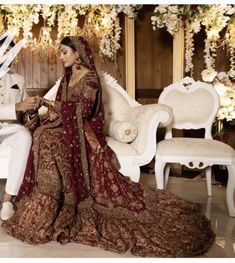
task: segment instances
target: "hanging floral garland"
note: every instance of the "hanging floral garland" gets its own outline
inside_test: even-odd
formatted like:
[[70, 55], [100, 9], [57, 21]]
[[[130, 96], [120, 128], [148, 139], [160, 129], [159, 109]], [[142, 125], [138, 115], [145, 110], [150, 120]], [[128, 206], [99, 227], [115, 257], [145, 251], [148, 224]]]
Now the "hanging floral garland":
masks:
[[[234, 34], [234, 25], [230, 21], [234, 21], [235, 13], [235, 9], [234, 5], [160, 5], [155, 8], [153, 16], [151, 18], [153, 29], [165, 27], [168, 32], [173, 36], [179, 29], [180, 21], [185, 21], [185, 72], [188, 73], [193, 74], [193, 67], [192, 58], [194, 54], [194, 35], [200, 31], [202, 25], [205, 26], [206, 35], [204, 53], [204, 60], [207, 68], [214, 68], [215, 60], [220, 37], [219, 33], [227, 26], [231, 24], [230, 30], [228, 30], [228, 35]], [[234, 70], [235, 63], [234, 42], [230, 37], [227, 38], [230, 40], [225, 43], [229, 43], [230, 57], [230, 72], [229, 77], [234, 78], [235, 77]]]
[[227, 5], [224, 6], [220, 5], [212, 5], [211, 7], [206, 10], [199, 20], [203, 26], [204, 24], [207, 37], [205, 41], [205, 54], [204, 58], [206, 66], [206, 68], [210, 68], [210, 67], [214, 68], [215, 64], [216, 52], [217, 52], [218, 40], [220, 39], [220, 35], [219, 34], [222, 30], [222, 29], [226, 27], [229, 20], [230, 20], [230, 16], [228, 14], [229, 9], [230, 11], [231, 6]]
[[229, 76], [233, 79], [235, 79], [235, 17], [232, 18], [234, 19], [231, 19], [229, 24], [227, 28], [227, 32], [226, 35], [229, 49], [230, 57], [230, 67]]
[[[4, 10], [7, 15], [2, 19], [7, 21], [7, 29], [14, 28], [17, 30], [17, 37], [19, 36], [21, 27], [22, 28], [24, 28], [23, 33], [23, 37], [26, 43], [27, 42], [31, 40], [33, 36], [32, 34], [32, 30], [33, 24], [38, 24], [39, 20], [39, 17], [40, 5], [1, 5], [1, 14]], [[4, 30], [4, 27], [0, 28]]]
[[[115, 61], [117, 53], [120, 48], [120, 41], [121, 29], [118, 14], [122, 12], [130, 18], [135, 18], [139, 9], [143, 6], [141, 5], [69, 5], [39, 5], [0, 5], [0, 22], [3, 21], [0, 25], [0, 33], [1, 33], [15, 26], [18, 30], [17, 38], [22, 32], [25, 43], [25, 47], [29, 46], [34, 50], [39, 50], [43, 55], [43, 51], [47, 52], [48, 48], [55, 48], [58, 44], [61, 38], [67, 35], [82, 35], [88, 38], [96, 38], [99, 43], [100, 50], [100, 54], [109, 58]], [[38, 23], [41, 16], [43, 20], [43, 26], [40, 31], [39, 38], [35, 38], [32, 33], [33, 25]], [[85, 16], [85, 22], [82, 28], [78, 27], [79, 16]], [[58, 31], [56, 39], [53, 41], [50, 34], [55, 27]], [[5, 22], [8, 28], [4, 28], [3, 24]]]

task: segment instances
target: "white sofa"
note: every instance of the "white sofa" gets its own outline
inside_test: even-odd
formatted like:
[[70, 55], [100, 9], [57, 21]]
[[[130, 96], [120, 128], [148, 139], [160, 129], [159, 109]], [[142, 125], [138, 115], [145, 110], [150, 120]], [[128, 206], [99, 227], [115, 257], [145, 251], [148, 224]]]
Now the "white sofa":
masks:
[[[165, 127], [171, 120], [172, 113], [170, 107], [160, 104], [142, 105], [130, 97], [127, 93], [117, 82], [113, 77], [106, 73], [102, 72], [100, 76], [103, 89], [103, 97], [105, 112], [105, 130], [108, 144], [116, 153], [121, 166], [120, 171], [123, 175], [128, 176], [135, 182], [139, 182], [140, 172], [140, 167], [149, 163], [154, 157], [156, 150], [156, 132], [161, 121]], [[0, 178], [6, 178], [8, 170], [8, 158], [10, 151], [9, 147], [0, 145]], [[52, 87], [44, 97], [51, 100], [55, 99], [56, 92], [59, 85], [57, 84]], [[41, 114], [45, 109], [41, 108], [40, 110]]]

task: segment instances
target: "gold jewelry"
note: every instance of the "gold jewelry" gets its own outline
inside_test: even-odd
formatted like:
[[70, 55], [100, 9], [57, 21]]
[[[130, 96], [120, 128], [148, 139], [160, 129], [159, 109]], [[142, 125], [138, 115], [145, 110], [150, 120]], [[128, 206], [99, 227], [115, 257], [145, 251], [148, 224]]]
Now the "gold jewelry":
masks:
[[78, 70], [81, 69], [81, 59], [79, 55], [75, 60], [76, 67]]

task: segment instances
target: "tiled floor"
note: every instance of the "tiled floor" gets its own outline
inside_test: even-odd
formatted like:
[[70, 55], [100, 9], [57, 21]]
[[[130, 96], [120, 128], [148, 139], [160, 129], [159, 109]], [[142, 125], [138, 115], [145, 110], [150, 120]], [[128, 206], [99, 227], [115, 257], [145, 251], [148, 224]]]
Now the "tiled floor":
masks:
[[[204, 212], [211, 220], [213, 228], [216, 234], [216, 240], [215, 242], [208, 252], [200, 256], [204, 258], [214, 258], [216, 257], [231, 258], [235, 257], [235, 218], [229, 218], [226, 203], [226, 188], [215, 183], [212, 187], [212, 197], [208, 199], [206, 189], [206, 181], [200, 176], [198, 176], [193, 179], [187, 179], [172, 177], [170, 177], [167, 189], [172, 192], [190, 201], [200, 203]], [[128, 258], [133, 257], [130, 252], [119, 254], [105, 251], [99, 248], [95, 248], [83, 245], [72, 243], [67, 244], [62, 246], [54, 241], [44, 245], [30, 245], [17, 240], [9, 236], [0, 228], [0, 257], [24, 258], [31, 257], [50, 257], [71, 258], [75, 257], [86, 258], [122, 258]], [[141, 182], [147, 185], [155, 185], [154, 176], [153, 174], [141, 174]], [[2, 193], [4, 184], [4, 180], [0, 180], [0, 196]]]

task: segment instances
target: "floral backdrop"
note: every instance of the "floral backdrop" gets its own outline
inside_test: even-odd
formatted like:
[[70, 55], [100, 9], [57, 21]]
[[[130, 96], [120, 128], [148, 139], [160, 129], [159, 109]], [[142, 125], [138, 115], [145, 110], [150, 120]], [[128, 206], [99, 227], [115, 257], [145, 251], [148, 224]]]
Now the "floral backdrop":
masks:
[[[6, 5], [0, 5], [0, 34], [11, 28], [18, 28], [17, 37], [23, 37], [25, 40], [25, 47], [29, 46], [34, 50], [39, 50], [42, 54], [49, 49], [55, 49], [61, 38], [67, 35], [82, 35], [89, 39], [98, 39], [100, 55], [115, 61], [117, 53], [120, 49], [121, 26], [120, 25], [119, 14], [123, 13], [130, 18], [134, 19], [138, 17], [138, 12], [143, 5], [84, 5], [74, 4], [64, 5], [60, 4], [52, 5], [37, 4], [31, 5], [24, 5], [16, 4]], [[165, 28], [173, 37], [182, 26], [185, 31], [185, 73], [192, 76], [194, 67], [192, 58], [194, 54], [194, 35], [198, 33], [202, 28], [205, 29], [206, 37], [204, 47], [204, 56], [205, 68], [202, 72], [202, 77], [204, 81], [212, 83], [220, 95], [221, 103], [221, 108], [218, 114], [217, 119], [235, 120], [235, 10], [235, 5], [214, 5], [156, 5], [152, 15], [151, 20], [153, 30], [160, 28]], [[228, 72], [215, 72], [215, 64], [217, 49], [222, 46], [228, 50], [230, 63], [230, 68]], [[37, 38], [33, 35], [33, 25], [39, 24], [39, 20], [43, 21], [43, 25]], [[221, 30], [226, 30], [224, 37], [222, 37]], [[52, 32], [57, 32], [56, 37], [52, 37]], [[78, 22], [83, 18], [83, 24]]]
[[[220, 109], [217, 115], [217, 119], [220, 120], [226, 119], [227, 121], [231, 121], [235, 119], [235, 5], [158, 5], [154, 10], [154, 12], [151, 18], [153, 30], [157, 30], [157, 28], [165, 28], [173, 37], [179, 30], [181, 26], [184, 28], [185, 34], [185, 73], [192, 76], [194, 66], [192, 60], [194, 53], [194, 35], [198, 33], [204, 27], [206, 34], [204, 49], [204, 55], [205, 69], [201, 72], [203, 81], [211, 83], [217, 91], [220, 97]], [[215, 67], [215, 62], [217, 54], [217, 49], [222, 46], [227, 49], [229, 53], [230, 69], [228, 72], [216, 72]], [[221, 32], [224, 28], [226, 32], [223, 38]]]
[[[113, 60], [115, 60], [117, 52], [120, 48], [120, 39], [121, 29], [118, 14], [123, 13], [129, 17], [135, 18], [138, 10], [143, 6], [139, 5], [86, 5], [72, 4], [64, 5], [60, 4], [52, 5], [37, 4], [33, 5], [9, 5], [0, 5], [0, 33], [4, 32], [6, 29], [17, 28], [19, 37], [21, 32], [26, 43], [25, 47], [29, 46], [33, 49], [38, 49], [42, 51], [56, 46], [62, 37], [68, 35], [82, 35], [89, 39], [90, 38], [97, 38], [99, 42], [100, 54], [108, 57]], [[43, 19], [43, 25], [38, 39], [34, 37], [32, 31], [33, 25], [39, 23], [40, 18]], [[52, 30], [56, 28], [57, 34], [55, 41], [52, 40]], [[79, 18], [85, 18], [83, 25], [79, 27]], [[3, 27], [7, 24], [7, 28]]]

